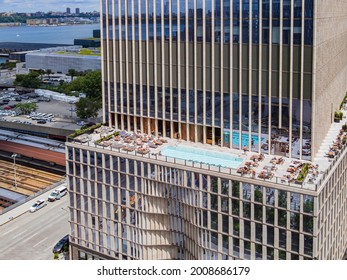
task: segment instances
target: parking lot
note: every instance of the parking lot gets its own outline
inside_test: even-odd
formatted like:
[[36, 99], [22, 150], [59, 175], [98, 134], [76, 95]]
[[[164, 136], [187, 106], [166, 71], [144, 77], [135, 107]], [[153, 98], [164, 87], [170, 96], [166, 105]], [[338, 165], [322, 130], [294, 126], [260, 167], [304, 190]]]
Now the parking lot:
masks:
[[[30, 125], [41, 125], [59, 128], [71, 129], [72, 130], [78, 129], [81, 125], [77, 125], [77, 117], [75, 111], [75, 105], [66, 102], [54, 100], [50, 100], [46, 98], [41, 98], [33, 93], [27, 93], [19, 95], [19, 94], [13, 91], [0, 91], [0, 121], [15, 122]], [[35, 114], [33, 119], [27, 115], [19, 115], [15, 107], [18, 103], [27, 103], [32, 102], [37, 103], [38, 107], [36, 114], [43, 115], [42, 119], [47, 122], [40, 124], [39, 119], [35, 118]], [[52, 117], [47, 117], [47, 115], [52, 115]]]

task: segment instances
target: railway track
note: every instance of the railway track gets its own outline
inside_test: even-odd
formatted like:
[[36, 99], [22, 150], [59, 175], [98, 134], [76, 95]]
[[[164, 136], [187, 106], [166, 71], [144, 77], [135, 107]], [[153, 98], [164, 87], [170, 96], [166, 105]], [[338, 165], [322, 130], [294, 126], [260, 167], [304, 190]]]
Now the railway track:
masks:
[[14, 171], [13, 164], [4, 160], [0, 160], [0, 187], [5, 189], [19, 193], [28, 196], [32, 195], [40, 190], [44, 189], [48, 186], [61, 180], [63, 176], [39, 170], [18, 164], [16, 164], [16, 189], [14, 183]]

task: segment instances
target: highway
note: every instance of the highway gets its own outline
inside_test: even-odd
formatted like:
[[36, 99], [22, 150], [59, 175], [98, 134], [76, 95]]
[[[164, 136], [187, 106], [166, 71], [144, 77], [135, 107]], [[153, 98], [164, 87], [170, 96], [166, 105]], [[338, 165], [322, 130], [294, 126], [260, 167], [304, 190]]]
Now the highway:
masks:
[[53, 260], [53, 255], [52, 250], [55, 244], [64, 236], [69, 232], [67, 201], [67, 195], [60, 200], [53, 202], [46, 202], [48, 205], [33, 213], [27, 212], [0, 227], [0, 260]]

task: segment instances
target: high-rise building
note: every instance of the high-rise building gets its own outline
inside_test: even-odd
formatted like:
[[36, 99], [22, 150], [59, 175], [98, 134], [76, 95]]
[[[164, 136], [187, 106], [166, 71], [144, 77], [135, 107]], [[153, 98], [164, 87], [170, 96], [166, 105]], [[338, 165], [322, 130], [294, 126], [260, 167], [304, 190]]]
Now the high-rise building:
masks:
[[68, 6], [66, 9], [66, 13], [69, 14], [71, 14], [71, 10]]
[[103, 115], [106, 126], [97, 129], [91, 134], [68, 139], [67, 150], [72, 258], [153, 259], [342, 259], [347, 245], [347, 153], [344, 121], [338, 121], [347, 89], [347, 4], [341, 1], [285, 0], [149, 0], [145, 1], [103, 0], [101, 6], [103, 65]]
[[76, 8], [75, 10], [75, 14], [78, 15], [80, 14], [80, 8]]

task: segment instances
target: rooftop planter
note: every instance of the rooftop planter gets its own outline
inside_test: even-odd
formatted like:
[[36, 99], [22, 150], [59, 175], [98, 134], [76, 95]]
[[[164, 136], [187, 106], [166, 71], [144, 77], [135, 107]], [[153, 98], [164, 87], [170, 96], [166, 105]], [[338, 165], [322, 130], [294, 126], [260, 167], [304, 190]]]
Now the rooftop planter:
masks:
[[346, 94], [340, 105], [340, 111], [342, 109], [347, 101], [347, 92]]
[[95, 142], [98, 144], [102, 143], [103, 141], [107, 141], [118, 135], [119, 135], [119, 131], [115, 132], [111, 134], [101, 138]]
[[305, 163], [302, 168], [296, 180], [297, 183], [302, 184], [304, 181], [307, 175], [309, 170], [310, 164]]
[[68, 138], [74, 138], [83, 134], [89, 134], [91, 133], [96, 129], [102, 126], [101, 122], [100, 124], [96, 124], [92, 126], [88, 127], [84, 129], [79, 129], [77, 130], [73, 133], [68, 136]]
[[343, 113], [339, 110], [337, 110], [336, 112], [335, 110], [334, 121], [337, 122], [341, 121], [343, 117]]

